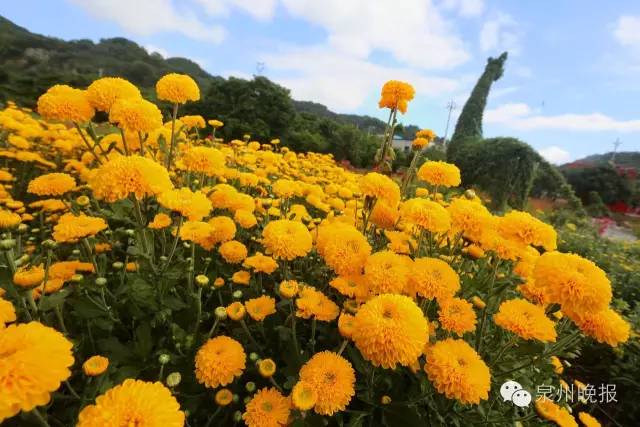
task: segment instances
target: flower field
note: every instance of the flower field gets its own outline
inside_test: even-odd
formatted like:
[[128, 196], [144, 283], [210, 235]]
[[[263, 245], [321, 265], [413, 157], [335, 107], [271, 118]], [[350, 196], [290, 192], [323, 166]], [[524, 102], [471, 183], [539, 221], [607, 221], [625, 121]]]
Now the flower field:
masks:
[[[156, 83], [157, 105], [144, 99], [134, 85], [120, 78], [101, 78], [82, 90], [56, 84], [39, 98], [36, 112], [10, 104], [0, 112], [0, 287], [0, 422], [9, 426], [225, 426], [322, 426], [523, 425], [598, 426], [601, 415], [587, 398], [562, 403], [536, 392], [541, 385], [584, 392], [589, 385], [564, 375], [582, 344], [595, 341], [616, 348], [634, 335], [628, 322], [611, 307], [613, 292], [609, 277], [597, 264], [576, 254], [559, 252], [555, 228], [523, 210], [494, 215], [474, 192], [460, 187], [460, 172], [454, 164], [419, 160], [423, 149], [436, 137], [429, 129], [417, 133], [410, 168], [400, 180], [388, 175], [393, 155], [391, 144], [397, 114], [405, 112], [415, 93], [409, 84], [390, 80], [383, 87], [379, 106], [389, 111], [389, 126], [375, 159], [377, 172], [357, 173], [339, 166], [330, 155], [292, 152], [283, 141], [221, 140], [215, 134], [224, 124], [214, 118], [179, 114], [185, 103], [200, 99], [199, 87], [188, 75], [168, 74]], [[506, 381], [516, 381], [530, 402], [505, 394]]]

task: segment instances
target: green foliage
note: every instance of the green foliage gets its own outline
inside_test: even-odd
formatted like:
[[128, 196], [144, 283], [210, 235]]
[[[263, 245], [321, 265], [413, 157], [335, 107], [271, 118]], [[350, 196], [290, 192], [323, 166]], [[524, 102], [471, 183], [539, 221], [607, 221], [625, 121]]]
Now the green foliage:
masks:
[[609, 165], [602, 165], [600, 166], [577, 168], [563, 168], [563, 173], [566, 177], [568, 182], [572, 185], [577, 195], [584, 201], [588, 200], [590, 192], [594, 191], [598, 193], [604, 203], [609, 204], [620, 201], [630, 203], [633, 193], [633, 189], [631, 181], [619, 175], [615, 168]]
[[609, 211], [603, 201], [598, 192], [594, 191], [590, 191], [588, 195], [586, 208], [589, 215], [593, 217], [597, 217], [608, 216]]

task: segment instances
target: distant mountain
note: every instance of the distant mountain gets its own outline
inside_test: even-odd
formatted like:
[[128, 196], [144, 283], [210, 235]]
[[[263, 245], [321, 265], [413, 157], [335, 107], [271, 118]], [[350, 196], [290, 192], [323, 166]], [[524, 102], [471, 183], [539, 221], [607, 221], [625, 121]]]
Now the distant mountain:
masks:
[[[121, 76], [140, 87], [146, 97], [153, 99], [155, 82], [163, 75], [170, 72], [186, 73], [197, 80], [204, 95], [212, 81], [224, 79], [210, 74], [193, 61], [182, 57], [164, 58], [156, 53], [149, 54], [144, 48], [132, 41], [122, 37], [102, 39], [97, 43], [87, 39], [66, 41], [33, 33], [0, 16], [0, 101], [13, 100], [23, 105], [33, 106], [37, 98], [54, 84], [67, 84], [77, 87], [85, 87], [101, 76]], [[325, 106], [314, 102], [293, 100], [294, 106], [297, 112], [335, 120], [340, 123], [353, 125], [363, 132], [374, 135], [383, 133], [386, 123], [374, 117], [334, 113]], [[411, 140], [419, 128], [415, 126], [399, 127], [397, 134]]]
[[[561, 166], [561, 168], [592, 167], [609, 165], [614, 157], [614, 152], [607, 152], [609, 153], [591, 155], [586, 157]], [[640, 172], [640, 152], [633, 152], [619, 152], [615, 153], [615, 165], [619, 167], [628, 168], [633, 168]]]

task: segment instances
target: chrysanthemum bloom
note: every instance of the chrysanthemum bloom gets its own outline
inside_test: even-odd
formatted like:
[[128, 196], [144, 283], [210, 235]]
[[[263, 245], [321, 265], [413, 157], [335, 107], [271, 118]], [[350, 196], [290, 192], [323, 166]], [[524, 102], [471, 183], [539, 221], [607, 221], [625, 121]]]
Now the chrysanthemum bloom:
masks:
[[296, 308], [297, 306], [296, 316], [307, 319], [312, 318], [312, 317], [318, 320], [327, 322], [332, 321], [339, 316], [339, 308], [334, 302], [321, 292], [309, 286], [304, 286], [299, 292], [298, 297], [296, 300]]
[[87, 98], [86, 91], [72, 88], [66, 85], [56, 85], [48, 89], [46, 93], [40, 96], [37, 102], [37, 109], [39, 114], [45, 118], [51, 120], [55, 120], [79, 122], [85, 122], [91, 120], [95, 113], [94, 109]]
[[230, 304], [226, 309], [227, 314], [230, 319], [236, 321], [243, 319], [246, 313], [246, 309], [242, 303], [237, 301]]
[[422, 138], [426, 139], [429, 143], [435, 140], [436, 136], [435, 132], [433, 130], [429, 129], [423, 129], [416, 132], [416, 138]]
[[526, 212], [516, 211], [512, 211], [498, 219], [498, 231], [505, 238], [517, 241], [524, 245], [531, 245], [544, 247], [545, 250], [552, 251], [557, 248], [557, 234], [552, 226], [548, 225]]
[[406, 111], [408, 106], [408, 102], [414, 98], [415, 94], [415, 89], [408, 83], [391, 79], [384, 84], [381, 93], [381, 97], [378, 104], [380, 108], [385, 108], [396, 109], [404, 114]]
[[438, 342], [428, 347], [424, 369], [428, 377], [438, 392], [443, 394], [450, 399], [456, 399], [465, 404], [479, 404], [480, 400], [487, 400], [491, 382], [489, 368], [471, 346], [463, 340], [449, 338]]
[[440, 161], [427, 161], [418, 170], [417, 175], [419, 179], [435, 186], [454, 187], [460, 185], [461, 181], [460, 171], [456, 165]]
[[20, 215], [10, 211], [4, 209], [0, 209], [0, 228], [3, 229], [11, 228], [15, 227], [21, 223], [21, 219]]
[[567, 311], [568, 317], [587, 335], [593, 338], [600, 343], [605, 343], [613, 347], [628, 340], [630, 335], [630, 326], [617, 312], [610, 308], [606, 308], [602, 310], [578, 312]]
[[335, 222], [321, 225], [318, 230], [318, 235], [316, 244], [318, 252], [323, 258], [326, 264], [334, 270], [337, 274], [342, 275], [360, 274], [371, 252], [371, 247], [364, 235], [352, 225], [340, 222]]
[[482, 249], [486, 251], [493, 251], [500, 259], [504, 260], [515, 261], [521, 257], [525, 250], [525, 248], [520, 242], [505, 238], [493, 229], [486, 229], [481, 236], [479, 240], [479, 243]]
[[235, 272], [232, 276], [232, 281], [234, 284], [245, 285], [245, 286], [249, 284], [251, 276], [250, 272], [249, 272], [245, 270]]
[[86, 91], [87, 97], [92, 106], [98, 111], [109, 112], [112, 106], [117, 100], [125, 98], [141, 98], [141, 94], [138, 88], [127, 80], [117, 77], [105, 77], [94, 81], [89, 86]]
[[586, 427], [601, 427], [601, 425], [596, 418], [585, 412], [578, 412], [578, 417], [581, 423]]
[[171, 225], [172, 221], [170, 216], [164, 213], [159, 213], [154, 216], [154, 217], [152, 221], [148, 224], [149, 228], [156, 229], [162, 229], [167, 227]]
[[263, 359], [259, 360], [257, 364], [260, 375], [266, 378], [273, 376], [276, 371], [277, 367], [275, 363], [272, 359]]
[[200, 221], [185, 221], [179, 231], [179, 236], [182, 240], [194, 242], [208, 250], [210, 249], [209, 242], [210, 236], [214, 229], [210, 224]]
[[154, 383], [131, 379], [126, 379], [123, 383], [110, 389], [102, 395], [96, 398], [96, 403], [85, 407], [79, 414], [77, 427], [101, 427], [141, 425], [152, 427], [183, 427], [185, 420], [185, 415], [180, 409], [180, 405], [169, 389], [159, 382]]
[[568, 254], [557, 252], [547, 252], [538, 258], [534, 270], [534, 278], [536, 286], [543, 287], [550, 301], [561, 304], [563, 309], [567, 309], [576, 312], [605, 310], [608, 306], [612, 297], [611, 285], [604, 271], [597, 266], [591, 261], [574, 254]]
[[[379, 228], [384, 229], [393, 229], [397, 223], [400, 216], [397, 206], [392, 206], [381, 200], [377, 201], [371, 213], [369, 220]], [[341, 211], [344, 209], [339, 209], [337, 210]]]
[[26, 324], [12, 325], [0, 331], [0, 423], [6, 419], [15, 415], [21, 411], [30, 411], [36, 407], [47, 404], [50, 400], [50, 394], [59, 388], [62, 381], [66, 380], [71, 374], [69, 368], [73, 365], [74, 361], [72, 350], [73, 345], [59, 332], [38, 322], [31, 322]]
[[370, 295], [370, 290], [363, 274], [358, 274], [354, 275], [339, 276], [331, 280], [328, 284], [342, 294], [350, 298], [354, 298], [359, 301], [368, 299]]
[[56, 242], [75, 242], [83, 238], [93, 236], [99, 232], [107, 228], [107, 223], [103, 218], [90, 216], [84, 214], [76, 215], [70, 213], [66, 213], [59, 219], [58, 223], [54, 226], [52, 236]]
[[235, 224], [232, 219], [226, 216], [217, 216], [210, 219], [207, 223], [214, 229], [209, 238], [209, 242], [210, 246], [229, 241], [234, 239], [237, 229]]
[[301, 411], [306, 411], [312, 409], [315, 405], [317, 401], [318, 397], [318, 393], [314, 387], [310, 384], [304, 381], [298, 381], [293, 388], [290, 396], [292, 401], [293, 406], [297, 409]]
[[544, 396], [537, 398], [534, 405], [536, 410], [541, 417], [547, 420], [552, 421], [563, 427], [576, 427], [578, 426], [575, 420], [565, 408], [562, 408], [552, 401]]
[[264, 320], [268, 316], [272, 314], [276, 313], [275, 299], [269, 296], [264, 295], [259, 297], [247, 300], [245, 303], [246, 310], [248, 314], [253, 320], [260, 321]]
[[268, 223], [262, 233], [262, 243], [267, 250], [276, 258], [290, 261], [296, 258], [306, 256], [310, 251], [312, 247], [312, 237], [307, 228], [301, 222], [286, 220], [276, 220]]
[[403, 202], [400, 208], [400, 214], [402, 218], [410, 223], [418, 226], [423, 229], [433, 233], [443, 233], [449, 230], [451, 226], [450, 217], [446, 209], [439, 204], [435, 202], [421, 198], [414, 198]]
[[156, 105], [148, 101], [141, 98], [121, 98], [113, 104], [109, 113], [109, 121], [125, 131], [132, 132], [139, 132], [148, 133], [158, 128], [162, 127], [162, 114]]
[[45, 272], [42, 264], [37, 266], [25, 266], [20, 268], [14, 273], [13, 278], [13, 282], [14, 284], [23, 288], [31, 288], [41, 284], [44, 279]]
[[347, 339], [351, 339], [352, 337], [355, 326], [355, 317], [352, 315], [344, 312], [339, 315], [338, 321], [338, 329], [341, 336]]
[[429, 140], [425, 138], [421, 137], [416, 137], [412, 142], [412, 149], [417, 151], [421, 150], [429, 144]]
[[411, 273], [409, 276], [409, 287], [412, 291], [425, 298], [430, 299], [444, 300], [453, 296], [460, 288], [460, 278], [454, 269], [446, 262], [439, 259], [426, 257], [415, 259]]
[[11, 302], [4, 299], [0, 295], [0, 330], [2, 330], [7, 324], [15, 322], [17, 318], [14, 306]]
[[493, 217], [489, 211], [480, 203], [462, 198], [455, 198], [446, 209], [449, 212], [452, 224], [452, 230], [456, 233], [463, 233], [466, 238], [475, 242], [478, 242], [484, 231], [493, 221]]
[[225, 261], [231, 264], [238, 264], [242, 262], [247, 256], [248, 252], [246, 246], [240, 242], [235, 240], [231, 240], [222, 244], [219, 249], [219, 253]]
[[511, 299], [500, 304], [498, 311], [493, 317], [494, 322], [499, 326], [506, 329], [524, 339], [535, 339], [544, 342], [555, 342], [557, 335], [554, 322], [547, 317], [544, 310], [541, 306], [535, 305], [523, 299]]
[[300, 190], [296, 182], [288, 179], [279, 179], [273, 183], [272, 188], [274, 194], [279, 197], [284, 199], [292, 197], [299, 194]]
[[119, 156], [109, 161], [98, 168], [89, 180], [89, 184], [93, 191], [95, 197], [100, 200], [104, 200], [111, 203], [128, 197], [132, 193], [138, 200], [148, 196], [156, 195], [174, 188], [168, 173], [164, 167], [150, 159], [134, 155], [132, 156]]
[[439, 301], [438, 319], [442, 328], [442, 329], [453, 332], [460, 336], [461, 336], [465, 333], [475, 330], [477, 321], [475, 312], [471, 303], [461, 298], [450, 298]]
[[272, 257], [266, 256], [259, 252], [258, 251], [255, 255], [248, 257], [244, 260], [243, 265], [246, 268], [253, 268], [255, 272], [262, 272], [267, 274], [271, 274], [278, 268], [278, 264]]
[[178, 119], [183, 123], [185, 127], [189, 129], [200, 128], [204, 128], [206, 125], [203, 117], [199, 115], [184, 115]]
[[76, 187], [76, 182], [73, 177], [65, 173], [51, 173], [38, 176], [29, 182], [27, 190], [29, 192], [41, 196], [60, 196], [72, 190]]
[[162, 77], [156, 84], [156, 92], [159, 100], [168, 101], [175, 104], [183, 104], [189, 101], [196, 101], [200, 99], [200, 91], [196, 82], [189, 76], [185, 74], [169, 73]]
[[109, 365], [109, 359], [100, 355], [96, 355], [91, 357], [84, 362], [82, 366], [83, 372], [88, 376], [98, 376], [104, 373], [107, 369]]
[[369, 256], [365, 264], [364, 271], [364, 280], [369, 289], [371, 295], [375, 295], [387, 293], [402, 293], [406, 286], [408, 281], [409, 271], [407, 263], [402, 256], [390, 251], [380, 251]]
[[353, 332], [352, 337], [355, 344], [365, 359], [370, 361], [374, 366], [381, 366], [385, 368], [395, 368], [397, 364], [409, 366], [421, 355], [428, 338], [428, 324], [421, 310], [411, 298], [403, 295], [385, 294], [374, 297], [364, 304], [355, 315]]
[[400, 200], [400, 189], [397, 183], [396, 183], [390, 178], [384, 175], [375, 172], [371, 172], [363, 176], [359, 181], [360, 191], [366, 196], [379, 199], [384, 201], [391, 205], [397, 205]]
[[313, 410], [320, 415], [332, 415], [336, 412], [345, 410], [355, 393], [355, 373], [349, 361], [337, 354], [329, 351], [324, 351], [315, 354], [300, 370], [299, 376], [301, 382], [307, 384], [317, 392], [317, 399]]
[[164, 208], [178, 212], [192, 221], [199, 221], [209, 214], [212, 208], [211, 202], [204, 193], [197, 191], [193, 192], [190, 188], [182, 187], [183, 188], [169, 190], [162, 193], [157, 197], [158, 203]]
[[280, 427], [288, 425], [291, 404], [289, 399], [285, 397], [275, 388], [263, 388], [257, 392], [246, 406], [246, 409], [242, 417], [248, 427]]
[[284, 298], [290, 299], [297, 295], [300, 287], [297, 281], [293, 280], [288, 280], [286, 281], [282, 281], [279, 286], [278, 290], [281, 296]]
[[226, 406], [230, 404], [233, 400], [233, 394], [229, 389], [225, 388], [218, 390], [215, 395], [215, 399], [214, 399], [217, 405], [222, 406]]
[[255, 215], [251, 212], [243, 209], [239, 209], [235, 211], [233, 219], [239, 225], [244, 229], [249, 229], [257, 225], [257, 219]]
[[208, 176], [214, 176], [221, 175], [225, 169], [226, 163], [225, 155], [220, 150], [210, 147], [199, 146], [188, 149], [181, 157], [179, 165], [190, 172], [203, 173]]
[[215, 388], [221, 385], [226, 385], [232, 382], [235, 377], [239, 377], [245, 368], [246, 362], [246, 355], [242, 346], [239, 342], [226, 336], [218, 336], [207, 341], [198, 351], [195, 358], [195, 371], [198, 382], [210, 388]]
[[214, 128], [218, 128], [223, 126], [225, 124], [221, 121], [213, 119], [212, 119], [207, 121], [207, 123]]

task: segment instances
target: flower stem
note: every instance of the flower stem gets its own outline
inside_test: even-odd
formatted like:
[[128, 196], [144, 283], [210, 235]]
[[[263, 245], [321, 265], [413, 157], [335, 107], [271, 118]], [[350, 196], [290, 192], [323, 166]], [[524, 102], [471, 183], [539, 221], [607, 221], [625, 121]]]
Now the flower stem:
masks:
[[178, 107], [177, 103], [173, 105], [172, 117], [171, 136], [168, 158], [167, 156], [166, 169], [171, 170], [172, 161], [175, 143], [175, 124], [177, 117]]
[[44, 415], [40, 413], [38, 409], [34, 407], [31, 412], [36, 418], [43, 427], [50, 427], [50, 425], [47, 420], [46, 418], [46, 414]]

